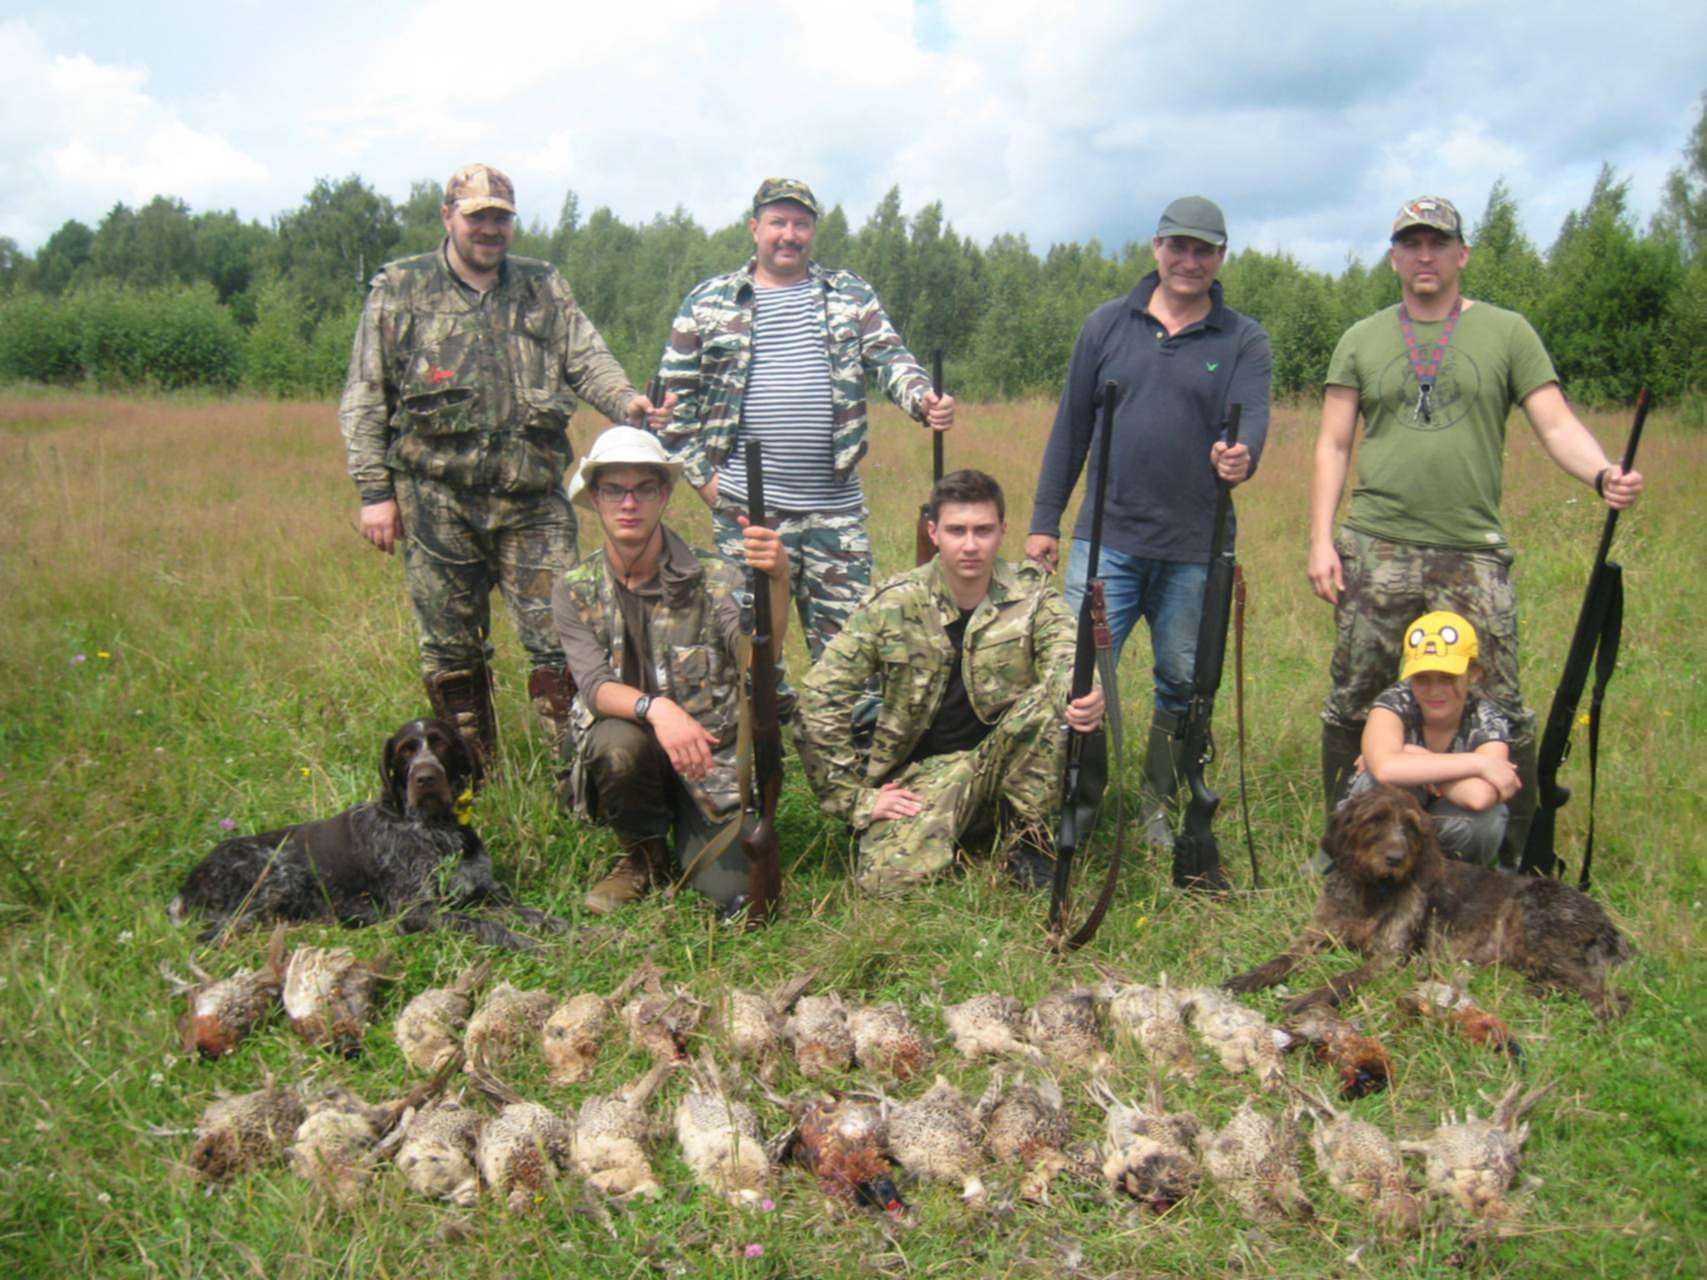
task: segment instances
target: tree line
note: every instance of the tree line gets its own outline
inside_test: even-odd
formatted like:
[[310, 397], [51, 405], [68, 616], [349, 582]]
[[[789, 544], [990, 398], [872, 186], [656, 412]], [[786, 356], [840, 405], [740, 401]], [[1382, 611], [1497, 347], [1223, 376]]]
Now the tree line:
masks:
[[[382, 262], [439, 244], [441, 184], [423, 180], [398, 204], [354, 176], [317, 182], [300, 206], [265, 225], [226, 211], [193, 212], [182, 200], [163, 195], [136, 209], [119, 202], [94, 227], [68, 220], [32, 256], [0, 237], [0, 379], [108, 386], [244, 388], [276, 395], [326, 395], [340, 388], [366, 283]], [[1701, 417], [1707, 388], [1707, 99], [1655, 218], [1641, 228], [1628, 207], [1629, 183], [1604, 166], [1582, 207], [1569, 214], [1551, 245], [1541, 250], [1524, 235], [1510, 190], [1497, 181], [1471, 228], [1466, 294], [1520, 311], [1536, 323], [1572, 399], [1589, 404], [1627, 403], [1641, 386]], [[1152, 265], [1148, 237], [1112, 249], [1095, 240], [1034, 250], [1023, 235], [1000, 234], [982, 246], [956, 232], [939, 201], [906, 214], [895, 187], [856, 231], [838, 204], [821, 218], [812, 252], [819, 262], [853, 269], [870, 280], [913, 351], [946, 350], [950, 387], [973, 399], [1057, 395], [1077, 330], [1094, 306], [1127, 291]], [[744, 262], [751, 248], [743, 219], [709, 231], [680, 208], [634, 226], [602, 207], [586, 216], [571, 190], [551, 223], [536, 218], [518, 229], [513, 251], [556, 264], [637, 386], [653, 371], [679, 301], [696, 282]], [[1384, 258], [1367, 265], [1354, 258], [1336, 275], [1303, 266], [1289, 255], [1234, 247], [1220, 275], [1230, 304], [1262, 321], [1274, 341], [1276, 394], [1315, 393], [1338, 335], [1353, 321], [1399, 299], [1397, 281]]]

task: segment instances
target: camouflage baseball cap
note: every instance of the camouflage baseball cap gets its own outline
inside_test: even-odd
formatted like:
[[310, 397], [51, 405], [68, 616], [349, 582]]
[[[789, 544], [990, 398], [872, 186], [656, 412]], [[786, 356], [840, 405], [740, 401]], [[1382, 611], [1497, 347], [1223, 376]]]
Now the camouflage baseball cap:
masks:
[[1164, 211], [1158, 224], [1156, 235], [1158, 239], [1176, 236], [1193, 238], [1217, 247], [1223, 247], [1228, 243], [1224, 214], [1218, 205], [1204, 197], [1190, 196], [1174, 200]]
[[813, 192], [805, 182], [795, 179], [770, 177], [763, 180], [755, 193], [752, 205], [752, 213], [755, 218], [762, 206], [781, 201], [791, 201], [806, 207], [815, 218], [821, 216], [821, 208]]
[[465, 215], [489, 209], [499, 209], [515, 215], [516, 210], [513, 184], [506, 174], [488, 165], [477, 163], [459, 168], [447, 182], [444, 193], [444, 203], [448, 206], [457, 206]]
[[1405, 637], [1400, 678], [1405, 681], [1422, 672], [1442, 672], [1454, 676], [1465, 674], [1471, 662], [1479, 657], [1478, 639], [1474, 627], [1459, 614], [1449, 611], [1435, 611], [1421, 617], [1410, 624]]
[[1435, 196], [1421, 196], [1405, 203], [1399, 210], [1392, 226], [1391, 237], [1395, 238], [1407, 229], [1414, 227], [1427, 227], [1461, 240], [1463, 236], [1461, 215], [1449, 200]]

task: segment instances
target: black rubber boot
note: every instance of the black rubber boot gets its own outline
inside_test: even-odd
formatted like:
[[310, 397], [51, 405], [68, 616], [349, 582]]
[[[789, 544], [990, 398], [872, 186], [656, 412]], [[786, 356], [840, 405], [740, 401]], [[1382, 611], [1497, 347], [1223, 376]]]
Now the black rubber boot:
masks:
[[1499, 866], [1514, 871], [1520, 866], [1527, 839], [1538, 806], [1537, 779], [1538, 766], [1536, 741], [1532, 738], [1512, 745], [1511, 760], [1518, 772], [1521, 785], [1519, 789], [1507, 802], [1508, 818], [1506, 831], [1499, 858]]
[[1330, 816], [1345, 793], [1346, 788], [1355, 771], [1356, 761], [1361, 754], [1362, 723], [1349, 728], [1324, 722], [1321, 741], [1321, 760], [1325, 816]]
[[1180, 774], [1185, 766], [1184, 745], [1180, 737], [1181, 715], [1157, 708], [1153, 712], [1144, 765], [1140, 796], [1140, 823], [1143, 841], [1158, 850], [1171, 850], [1176, 817], [1176, 799], [1180, 784]]

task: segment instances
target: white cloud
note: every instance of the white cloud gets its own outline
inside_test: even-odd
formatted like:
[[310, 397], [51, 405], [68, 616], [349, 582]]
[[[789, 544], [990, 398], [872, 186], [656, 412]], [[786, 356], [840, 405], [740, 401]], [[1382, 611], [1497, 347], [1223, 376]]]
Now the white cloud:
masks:
[[7, 68], [0, 87], [0, 147], [11, 179], [0, 199], [0, 232], [24, 243], [38, 243], [64, 219], [60, 210], [70, 207], [92, 220], [118, 199], [139, 204], [160, 193], [175, 194], [200, 207], [265, 183], [268, 169], [214, 132], [193, 127], [148, 91], [149, 73], [144, 69], [99, 64], [84, 55], [52, 54], [29, 25], [16, 20], [0, 24], [0, 66]]

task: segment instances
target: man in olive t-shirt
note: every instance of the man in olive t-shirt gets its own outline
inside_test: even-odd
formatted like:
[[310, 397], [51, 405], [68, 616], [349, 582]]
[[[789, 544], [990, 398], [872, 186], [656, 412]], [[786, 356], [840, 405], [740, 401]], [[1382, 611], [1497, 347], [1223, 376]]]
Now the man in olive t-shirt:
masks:
[[[1610, 508], [1633, 504], [1644, 480], [1614, 465], [1566, 403], [1542, 342], [1523, 316], [1461, 296], [1457, 280], [1469, 257], [1457, 209], [1441, 197], [1421, 197], [1402, 206], [1392, 226], [1390, 259], [1401, 284], [1402, 303], [1362, 320], [1344, 334], [1330, 362], [1311, 481], [1309, 579], [1315, 594], [1336, 606], [1336, 640], [1323, 719], [1322, 758], [1325, 804], [1331, 812], [1354, 765], [1369, 705], [1395, 678], [1404, 625], [1419, 613], [1445, 609], [1464, 614], [1482, 636], [1483, 691], [1513, 725], [1512, 752], [1524, 783], [1511, 805], [1507, 847], [1521, 850], [1534, 809], [1534, 717], [1523, 707], [1518, 686], [1516, 611], [1509, 575], [1511, 559], [1500, 518], [1505, 423], [1513, 404], [1521, 405], [1544, 450], [1563, 470], [1595, 488]], [[1360, 413], [1366, 423], [1351, 504], [1337, 539], [1333, 530]]]

